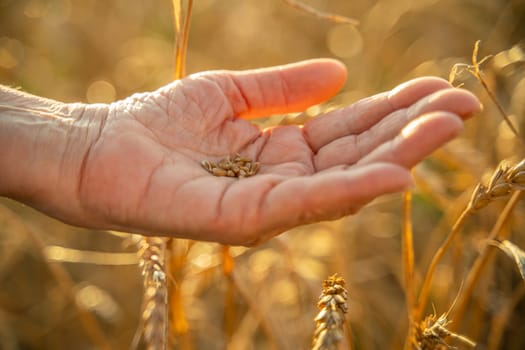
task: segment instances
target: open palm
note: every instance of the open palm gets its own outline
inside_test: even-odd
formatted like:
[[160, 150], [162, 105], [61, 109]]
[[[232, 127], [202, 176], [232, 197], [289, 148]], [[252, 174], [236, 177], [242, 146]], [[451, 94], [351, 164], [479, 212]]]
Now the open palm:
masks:
[[[409, 168], [462, 130], [461, 118], [479, 110], [479, 102], [465, 90], [454, 89], [445, 81], [435, 78], [422, 78], [408, 82], [397, 88], [315, 118], [302, 127], [282, 125], [265, 131], [250, 122], [249, 118], [276, 113], [298, 111], [327, 99], [341, 89], [347, 74], [339, 63], [329, 60], [316, 60], [271, 69], [240, 72], [207, 72], [180, 80], [151, 93], [137, 94], [108, 106], [99, 106], [91, 111], [101, 119], [100, 132], [87, 150], [81, 173], [78, 197], [88, 221], [81, 223], [91, 226], [236, 244], [254, 245], [299, 224], [336, 218], [352, 213], [379, 195], [402, 190], [411, 185]], [[261, 165], [258, 175], [242, 179], [213, 176], [201, 167], [201, 160], [215, 161], [235, 153], [257, 160]]]

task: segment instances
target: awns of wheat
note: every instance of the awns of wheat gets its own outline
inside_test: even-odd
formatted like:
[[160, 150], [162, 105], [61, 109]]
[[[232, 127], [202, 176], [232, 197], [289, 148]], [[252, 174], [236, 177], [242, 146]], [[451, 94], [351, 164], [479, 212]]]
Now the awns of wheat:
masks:
[[148, 350], [159, 349], [166, 349], [167, 343], [167, 325], [168, 321], [167, 306], [167, 285], [165, 268], [164, 264], [165, 258], [165, 239], [156, 237], [141, 237], [138, 241], [140, 264], [142, 271], [144, 286], [144, 295], [142, 315], [142, 333], [144, 344]]
[[471, 348], [475, 347], [476, 343], [466, 337], [455, 333], [447, 329], [447, 326], [452, 322], [447, 319], [447, 314], [444, 314], [436, 319], [435, 313], [428, 316], [414, 328], [414, 348], [418, 350], [439, 350], [454, 349], [456, 348], [450, 345], [446, 342], [447, 338], [453, 339]]
[[345, 287], [345, 282], [343, 278], [336, 275], [333, 275], [323, 282], [323, 288], [322, 293], [319, 298], [318, 304], [319, 312], [315, 318], [316, 326], [313, 338], [312, 350], [332, 350], [337, 349], [338, 344], [344, 336], [345, 314], [348, 310], [347, 300], [348, 298], [348, 293]]

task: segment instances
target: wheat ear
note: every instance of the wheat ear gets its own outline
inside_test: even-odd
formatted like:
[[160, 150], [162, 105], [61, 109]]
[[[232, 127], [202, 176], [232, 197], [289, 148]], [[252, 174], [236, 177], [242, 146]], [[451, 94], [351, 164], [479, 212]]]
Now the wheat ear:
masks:
[[138, 242], [139, 251], [138, 251], [144, 284], [144, 292], [142, 314], [142, 334], [146, 349], [150, 350], [167, 349], [167, 328], [168, 320], [167, 297], [167, 285], [165, 267], [164, 263], [165, 259], [165, 239], [158, 237], [141, 237]]
[[337, 349], [338, 344], [344, 336], [345, 314], [348, 309], [347, 301], [348, 293], [345, 287], [345, 282], [343, 278], [336, 275], [333, 275], [323, 282], [323, 288], [322, 293], [319, 298], [318, 307], [320, 310], [315, 318], [316, 326], [313, 338], [312, 350], [333, 350]]
[[436, 319], [436, 315], [433, 314], [428, 316], [422, 321], [414, 327], [415, 337], [415, 341], [414, 348], [418, 350], [436, 350], [455, 349], [455, 347], [450, 346], [446, 341], [447, 337], [459, 342], [471, 348], [475, 347], [476, 343], [464, 336], [455, 333], [446, 328], [452, 322], [447, 319], [447, 314], [442, 315]]

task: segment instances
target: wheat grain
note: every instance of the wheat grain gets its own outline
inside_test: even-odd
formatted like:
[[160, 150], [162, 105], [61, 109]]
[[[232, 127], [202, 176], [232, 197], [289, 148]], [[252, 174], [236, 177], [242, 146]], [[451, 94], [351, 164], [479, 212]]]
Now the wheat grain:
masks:
[[255, 162], [249, 158], [244, 157], [237, 153], [237, 154], [227, 157], [222, 159], [217, 163], [207, 160], [201, 161], [201, 166], [210, 173], [215, 176], [221, 176], [242, 178], [251, 176], [255, 175], [259, 171], [260, 165], [258, 162]]

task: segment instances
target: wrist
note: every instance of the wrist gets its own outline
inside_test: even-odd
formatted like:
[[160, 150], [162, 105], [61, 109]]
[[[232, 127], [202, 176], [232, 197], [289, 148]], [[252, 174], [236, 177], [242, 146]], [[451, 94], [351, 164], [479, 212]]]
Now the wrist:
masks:
[[[35, 207], [49, 214], [62, 217], [63, 208], [58, 208], [65, 203], [73, 210], [78, 204], [76, 192], [83, 160], [98, 131], [96, 113], [85, 113], [91, 106], [77, 103], [70, 104], [44, 99], [0, 86], [0, 170], [0, 195], [9, 197]], [[84, 118], [88, 114], [91, 118]]]
[[45, 100], [38, 97], [2, 87], [0, 91], [0, 145], [1, 155], [0, 160], [3, 171], [0, 183], [0, 194], [22, 201], [32, 201], [33, 197], [44, 191], [46, 186], [52, 183], [56, 183], [57, 165], [57, 158], [60, 152], [59, 150], [67, 137], [64, 114], [65, 105], [56, 101]]

